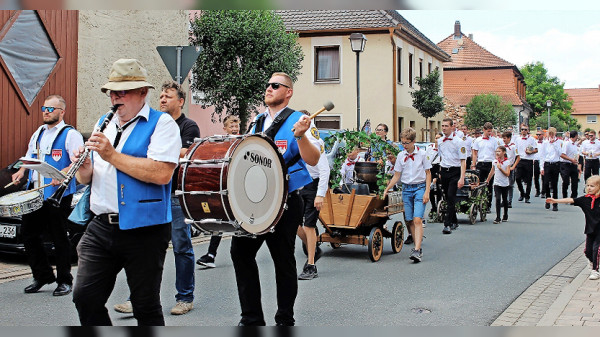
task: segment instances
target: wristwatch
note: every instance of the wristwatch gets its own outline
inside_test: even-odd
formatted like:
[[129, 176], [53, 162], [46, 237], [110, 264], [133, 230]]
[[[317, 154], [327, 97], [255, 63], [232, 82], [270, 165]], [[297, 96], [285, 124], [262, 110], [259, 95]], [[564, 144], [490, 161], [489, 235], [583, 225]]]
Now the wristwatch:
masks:
[[303, 138], [304, 135], [297, 136], [295, 135], [294, 134], [294, 138], [298, 141]]

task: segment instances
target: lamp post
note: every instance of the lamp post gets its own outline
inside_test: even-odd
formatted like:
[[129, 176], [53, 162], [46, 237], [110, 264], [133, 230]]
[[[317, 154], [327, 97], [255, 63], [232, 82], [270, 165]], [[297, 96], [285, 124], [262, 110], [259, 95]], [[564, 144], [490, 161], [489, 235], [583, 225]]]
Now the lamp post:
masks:
[[546, 103], [546, 105], [548, 109], [548, 131], [550, 127], [550, 110], [552, 103], [552, 101], [551, 100], [547, 100]]
[[359, 60], [359, 54], [364, 51], [364, 48], [367, 40], [364, 34], [360, 33], [352, 33], [349, 38], [351, 44], [351, 48], [356, 54], [356, 75], [357, 81], [356, 79], [357, 91], [357, 131], [360, 131], [360, 83]]

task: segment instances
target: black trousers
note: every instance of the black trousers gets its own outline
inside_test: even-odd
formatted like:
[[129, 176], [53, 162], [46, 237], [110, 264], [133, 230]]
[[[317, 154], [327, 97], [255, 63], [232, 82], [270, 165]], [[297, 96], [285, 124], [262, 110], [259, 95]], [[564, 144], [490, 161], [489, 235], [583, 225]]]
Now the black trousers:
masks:
[[125, 269], [134, 315], [140, 326], [165, 326], [160, 297], [160, 289], [166, 252], [171, 234], [171, 223], [126, 230], [119, 229], [118, 224], [110, 224], [96, 217], [90, 222], [77, 248], [79, 256], [79, 265], [73, 293], [73, 301], [77, 309], [81, 325], [86, 326], [99, 326], [112, 325], [107, 309], [105, 305], [114, 287], [117, 275], [121, 270]]
[[586, 239], [584, 253], [590, 262], [592, 262], [593, 269], [597, 271], [599, 270], [600, 242], [600, 231], [597, 227], [594, 233], [586, 234]]
[[536, 194], [540, 193], [540, 173], [539, 160], [534, 160], [533, 163], [533, 181], [535, 186]]
[[592, 175], [598, 175], [599, 173], [599, 159], [586, 159], [585, 161], [584, 176], [585, 182]]
[[431, 210], [437, 213], [437, 203], [441, 198], [442, 193], [440, 173], [440, 164], [433, 164], [431, 170], [430, 168], [432, 183], [433, 179], [437, 178], [435, 185], [434, 187], [433, 182], [430, 191], [430, 196]]
[[499, 186], [495, 185], [493, 186], [495, 197], [496, 219], [501, 219], [500, 215], [502, 206], [503, 206], [504, 210], [504, 218], [508, 218], [508, 196], [509, 186]]
[[302, 223], [304, 207], [302, 199], [296, 190], [288, 196], [287, 204], [288, 208], [275, 226], [275, 232], [260, 235], [255, 238], [237, 236], [232, 238], [231, 247], [231, 256], [233, 263], [241, 308], [241, 323], [245, 325], [266, 325], [261, 302], [261, 291], [258, 267], [256, 260], [256, 254], [265, 241], [274, 263], [276, 280], [277, 310], [275, 317], [275, 323], [283, 325], [294, 325], [294, 305], [298, 289], [296, 262], [294, 254], [297, 229]]
[[[476, 168], [479, 172], [479, 177], [481, 182], [485, 182], [492, 168], [492, 162], [477, 162], [476, 167]], [[493, 188], [490, 186], [492, 186], [494, 181], [494, 177], [493, 176], [489, 183], [489, 186], [487, 190], [488, 202], [488, 206], [489, 204], [491, 208], [492, 202], [492, 194]]]
[[[534, 161], [526, 159], [521, 159], [517, 165], [515, 175], [515, 177], [520, 195], [527, 199], [530, 199], [532, 180], [533, 175], [534, 171]], [[536, 179], [536, 191], [539, 191], [539, 183]], [[523, 184], [524, 182], [526, 186], [524, 189]], [[538, 178], [539, 176], [539, 167], [538, 169]]]
[[562, 181], [562, 197], [567, 199], [567, 196], [569, 185], [571, 185], [571, 193], [570, 198], [577, 198], [577, 189], [579, 177], [578, 171], [577, 164], [570, 163], [566, 162], [560, 162], [560, 174]]
[[222, 236], [220, 235], [212, 235], [210, 241], [208, 249], [208, 254], [209, 254], [213, 255], [213, 257], [216, 257], [217, 253], [217, 250], [222, 238]]
[[560, 167], [559, 162], [555, 162], [551, 163], [546, 161], [544, 164], [544, 191], [546, 192], [546, 196], [549, 197], [550, 193], [552, 193], [552, 198], [558, 199], [558, 180], [560, 172]]
[[316, 224], [320, 212], [315, 208], [314, 203], [316, 196], [318, 190], [319, 178], [315, 178], [310, 184], [305, 185], [299, 193], [303, 200], [304, 208], [304, 219], [303, 226], [312, 228], [316, 228]]
[[[72, 200], [72, 194], [62, 198], [60, 207], [56, 208], [44, 201], [42, 208], [31, 213], [22, 215], [22, 221], [21, 232], [30, 268], [34, 279], [44, 283], [49, 282], [65, 283], [71, 285], [73, 278], [71, 272], [71, 247], [67, 232], [67, 218], [71, 211], [70, 205]], [[47, 233], [54, 244], [55, 250], [55, 258], [57, 273], [56, 278], [48, 259], [43, 242], [43, 233]]]
[[441, 167], [440, 172], [442, 189], [445, 197], [447, 206], [447, 210], [445, 214], [444, 222], [444, 226], [450, 226], [457, 223], [457, 218], [455, 205], [456, 203], [457, 190], [458, 188], [457, 184], [460, 178], [460, 167], [455, 167], [445, 168]]

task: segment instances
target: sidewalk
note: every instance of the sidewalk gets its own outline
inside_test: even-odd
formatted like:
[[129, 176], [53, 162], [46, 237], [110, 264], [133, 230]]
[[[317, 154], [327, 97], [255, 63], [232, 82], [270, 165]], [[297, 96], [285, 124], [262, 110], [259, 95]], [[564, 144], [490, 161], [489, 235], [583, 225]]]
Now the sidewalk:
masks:
[[572, 252], [520, 295], [491, 325], [496, 326], [600, 326], [600, 280], [588, 280], [589, 273], [588, 262], [583, 253], [584, 243]]

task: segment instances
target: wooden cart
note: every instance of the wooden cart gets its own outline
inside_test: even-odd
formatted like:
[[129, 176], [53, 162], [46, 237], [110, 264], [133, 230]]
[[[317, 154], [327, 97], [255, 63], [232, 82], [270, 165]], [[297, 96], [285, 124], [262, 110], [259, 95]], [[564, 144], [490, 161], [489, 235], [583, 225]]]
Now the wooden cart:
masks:
[[383, 237], [391, 238], [392, 249], [394, 253], [400, 252], [404, 242], [404, 224], [400, 221], [395, 221], [391, 231], [387, 229], [386, 223], [390, 218], [390, 216], [404, 211], [400, 192], [389, 192], [385, 200], [381, 200], [376, 194], [362, 195], [356, 194], [356, 189], [352, 189], [351, 194], [335, 193], [330, 189], [327, 193], [319, 217], [326, 231], [318, 236], [318, 242], [329, 242], [332, 248], [338, 248], [343, 244], [356, 244], [367, 246], [370, 259], [374, 262], [378, 261], [381, 257], [383, 249]]

